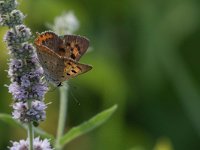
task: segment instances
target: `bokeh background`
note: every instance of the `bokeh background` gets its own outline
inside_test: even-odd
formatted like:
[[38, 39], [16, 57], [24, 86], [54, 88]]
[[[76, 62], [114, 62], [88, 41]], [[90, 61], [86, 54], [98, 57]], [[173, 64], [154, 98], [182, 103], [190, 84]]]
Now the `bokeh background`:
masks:
[[[26, 25], [31, 28], [33, 33], [48, 30], [46, 23], [53, 23], [55, 17], [60, 15], [65, 11], [72, 10], [80, 22], [80, 29], [75, 33], [89, 37], [92, 51], [83, 56], [81, 62], [93, 65], [93, 70], [75, 79], [70, 80], [69, 103], [66, 131], [72, 127], [77, 125], [90, 118], [101, 111], [115, 104], [118, 104], [118, 110], [107, 122], [97, 129], [75, 140], [66, 146], [65, 150], [159, 150], [196, 150], [200, 149], [200, 56], [200, 1], [196, 0], [125, 0], [121, 1], [117, 0], [84, 0], [80, 1], [76, 0], [31, 0], [25, 1], [20, 0], [20, 8], [27, 16], [25, 20]], [[8, 67], [7, 60], [9, 58], [5, 43], [1, 41], [0, 47], [1, 51], [0, 58], [0, 113], [11, 113], [11, 107], [12, 99], [4, 84], [9, 84], [9, 80], [5, 71]], [[49, 91], [46, 97], [46, 102], [53, 102], [48, 106], [47, 113], [47, 119], [40, 126], [48, 132], [55, 135], [57, 124], [59, 104], [59, 89]], [[16, 127], [10, 126], [0, 120], [0, 149], [5, 150], [10, 143], [9, 140], [15, 141], [26, 137], [26, 132]], [[2, 38], [8, 28], [0, 28], [0, 37]], [[76, 98], [81, 105], [77, 105]]]

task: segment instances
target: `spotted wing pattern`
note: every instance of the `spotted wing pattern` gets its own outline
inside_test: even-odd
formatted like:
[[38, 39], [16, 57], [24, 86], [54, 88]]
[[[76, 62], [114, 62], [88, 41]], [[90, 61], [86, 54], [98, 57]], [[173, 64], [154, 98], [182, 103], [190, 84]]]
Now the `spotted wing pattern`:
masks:
[[70, 79], [71, 78], [75, 77], [88, 71], [92, 69], [92, 66], [86, 64], [82, 64], [74, 61], [65, 57], [64, 59], [65, 69], [64, 67], [64, 72], [66, 75], [66, 80]]
[[65, 56], [68, 58], [70, 58], [76, 61], [80, 61], [79, 60], [84, 53], [85, 53], [89, 46], [89, 40], [84, 37], [79, 36], [75, 35], [64, 35], [63, 40], [63, 44], [65, 48]]
[[35, 39], [36, 50], [38, 57], [40, 63], [43, 68], [45, 76], [46, 76], [47, 80], [57, 85], [59, 85], [64, 81], [77, 76], [88, 71], [92, 69], [93, 68], [89, 65], [76, 62], [80, 59], [81, 55], [83, 55], [87, 49], [89, 44], [88, 40], [79, 36], [70, 35], [64, 36], [64, 38], [63, 39], [57, 36], [55, 33], [51, 32], [45, 32], [41, 34]]
[[46, 75], [47, 80], [58, 85], [59, 83], [64, 81], [66, 78], [66, 76], [63, 71], [64, 71], [65, 66], [64, 61], [64, 59], [51, 50], [46, 47], [41, 46], [37, 46], [37, 53], [39, 61], [44, 71], [45, 77]]
[[37, 45], [44, 46], [54, 51], [57, 51], [62, 44], [63, 42], [54, 32], [48, 31], [49, 32], [44, 32], [38, 35], [37, 39], [35, 40], [35, 44]]

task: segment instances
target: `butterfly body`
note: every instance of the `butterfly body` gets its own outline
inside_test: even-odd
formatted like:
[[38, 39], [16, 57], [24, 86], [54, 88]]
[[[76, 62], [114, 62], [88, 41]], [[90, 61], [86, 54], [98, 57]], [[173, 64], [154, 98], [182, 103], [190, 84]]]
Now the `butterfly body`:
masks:
[[92, 67], [91, 66], [86, 64], [82, 64], [78, 62], [80, 58], [86, 51], [89, 45], [89, 41], [85, 38], [80, 36], [72, 35], [57, 36], [55, 33], [51, 32], [46, 32], [42, 33], [36, 38], [34, 42], [36, 46], [36, 50], [38, 57], [40, 63], [43, 68], [45, 76], [46, 76], [47, 80], [54, 84], [59, 85], [64, 81], [77, 76], [80, 74], [84, 73], [92, 69]]

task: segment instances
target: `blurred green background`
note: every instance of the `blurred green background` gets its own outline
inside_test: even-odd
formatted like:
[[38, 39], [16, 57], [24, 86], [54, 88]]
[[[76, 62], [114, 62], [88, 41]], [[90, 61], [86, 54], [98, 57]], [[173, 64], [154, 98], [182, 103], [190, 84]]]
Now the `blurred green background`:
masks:
[[[81, 62], [93, 65], [93, 70], [83, 75], [69, 81], [70, 89], [69, 95], [70, 99], [69, 104], [66, 131], [72, 127], [77, 125], [90, 118], [99, 112], [115, 104], [118, 104], [118, 110], [107, 122], [97, 129], [75, 140], [66, 146], [66, 150], [159, 150], [200, 150], [200, 58], [200, 1], [196, 0], [125, 0], [121, 1], [107, 0], [84, 0], [80, 1], [76, 0], [33, 0], [21, 1], [19, 7], [27, 16], [25, 20], [26, 25], [31, 28], [33, 33], [48, 30], [45, 23], [53, 23], [54, 18], [60, 15], [65, 11], [72, 10], [75, 14], [80, 22], [80, 29], [75, 33], [88, 37], [93, 50], [82, 57]], [[7, 113], [11, 114], [12, 110], [10, 106], [12, 99], [4, 84], [10, 84], [6, 71], [8, 67], [7, 62], [9, 55], [4, 42], [1, 40], [0, 49], [1, 49], [0, 62], [0, 96], [1, 100], [0, 109], [0, 113]], [[48, 106], [47, 113], [47, 119], [39, 126], [55, 136], [57, 124], [59, 104], [59, 89], [48, 92], [45, 102], [53, 102]], [[26, 137], [26, 132], [18, 128], [8, 125], [0, 120], [0, 149], [5, 150], [11, 140], [15, 141]], [[2, 40], [7, 28], [0, 28], [0, 34]], [[75, 98], [80, 102], [80, 106], [76, 104]]]

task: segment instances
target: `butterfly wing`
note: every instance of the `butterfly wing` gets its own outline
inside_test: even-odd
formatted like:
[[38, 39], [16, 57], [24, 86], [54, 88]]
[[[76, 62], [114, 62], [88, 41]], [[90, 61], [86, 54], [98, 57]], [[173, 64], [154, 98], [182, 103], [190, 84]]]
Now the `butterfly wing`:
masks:
[[67, 80], [71, 78], [75, 77], [79, 75], [87, 72], [92, 69], [92, 66], [86, 64], [82, 64], [72, 60], [65, 57], [64, 59], [65, 69], [64, 67], [64, 72], [66, 76], [66, 80]]
[[89, 40], [84, 37], [79, 36], [75, 35], [66, 35], [58, 37], [54, 32], [49, 31], [39, 34], [35, 41], [35, 44], [45, 46], [52, 50], [56, 53], [61, 56], [64, 56], [73, 60], [78, 61], [83, 54], [85, 53], [89, 46]]
[[46, 32], [42, 32], [44, 33], [39, 34], [35, 41], [35, 44], [38, 45], [44, 46], [54, 51], [56, 51], [61, 46], [63, 42], [54, 32], [48, 31]]
[[79, 36], [71, 35], [67, 35], [62, 39], [58, 37], [55, 33], [51, 32], [45, 32], [41, 34], [35, 39], [36, 50], [38, 57], [40, 63], [43, 68], [46, 78], [51, 82], [57, 85], [64, 81], [77, 76], [86, 72], [92, 69], [93, 68], [89, 65], [83, 64], [77, 62], [87, 49], [89, 45], [89, 41], [85, 38]]
[[87, 38], [75, 35], [65, 35], [62, 37], [61, 35], [61, 37], [63, 40], [63, 44], [65, 51], [65, 52], [64, 56], [68, 58], [71, 58], [72, 60], [79, 61], [79, 60], [84, 53], [85, 53], [89, 46], [89, 40]]
[[38, 57], [40, 63], [44, 71], [45, 76], [47, 79], [49, 81], [57, 85], [65, 80], [66, 76], [63, 71], [65, 67], [64, 60], [63, 58], [58, 55], [53, 51], [49, 49], [50, 48], [44, 46], [40, 46], [36, 45], [37, 49], [36, 50]]

